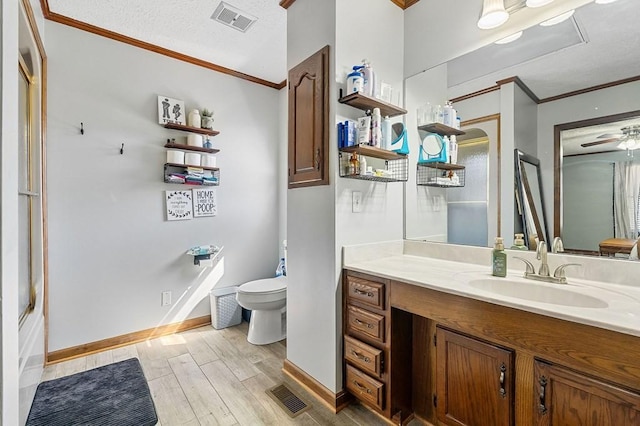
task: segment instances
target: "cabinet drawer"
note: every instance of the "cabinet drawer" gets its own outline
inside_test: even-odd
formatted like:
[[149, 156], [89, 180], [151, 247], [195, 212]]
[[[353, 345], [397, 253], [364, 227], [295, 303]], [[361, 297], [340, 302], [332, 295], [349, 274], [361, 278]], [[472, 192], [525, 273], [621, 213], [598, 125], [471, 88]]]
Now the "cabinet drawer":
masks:
[[356, 300], [369, 305], [378, 309], [385, 310], [384, 298], [385, 284], [370, 281], [355, 277], [349, 276], [347, 277], [348, 283], [348, 298], [351, 300]]
[[382, 351], [372, 347], [349, 336], [344, 336], [344, 343], [345, 359], [367, 373], [380, 377], [382, 370]]
[[347, 327], [348, 331], [352, 331], [363, 334], [381, 343], [384, 343], [385, 331], [385, 320], [384, 316], [372, 313], [368, 311], [349, 305], [348, 304], [347, 321]]
[[381, 410], [383, 409], [384, 403], [384, 394], [383, 392], [384, 384], [376, 380], [371, 378], [349, 365], [346, 365], [346, 389], [360, 400], [367, 402]]

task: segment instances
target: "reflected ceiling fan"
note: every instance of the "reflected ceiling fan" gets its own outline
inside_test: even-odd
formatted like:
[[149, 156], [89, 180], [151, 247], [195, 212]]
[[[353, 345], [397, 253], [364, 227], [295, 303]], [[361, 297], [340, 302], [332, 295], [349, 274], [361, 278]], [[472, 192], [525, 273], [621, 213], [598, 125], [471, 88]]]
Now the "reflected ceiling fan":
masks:
[[615, 142], [619, 142], [617, 149], [630, 150], [640, 149], [640, 125], [634, 125], [621, 128], [621, 133], [611, 134], [604, 134], [596, 137], [601, 140], [580, 144], [583, 148], [610, 143]]

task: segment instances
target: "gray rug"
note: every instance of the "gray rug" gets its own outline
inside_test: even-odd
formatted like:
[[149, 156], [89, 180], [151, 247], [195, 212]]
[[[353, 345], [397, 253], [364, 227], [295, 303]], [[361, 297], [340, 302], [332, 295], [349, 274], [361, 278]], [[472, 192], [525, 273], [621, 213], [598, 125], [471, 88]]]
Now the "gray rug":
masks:
[[140, 364], [136, 357], [127, 360], [50, 381], [44, 382], [39, 385], [25, 426], [60, 426], [83, 425], [120, 426], [140, 426], [155, 425], [158, 421], [153, 401]]

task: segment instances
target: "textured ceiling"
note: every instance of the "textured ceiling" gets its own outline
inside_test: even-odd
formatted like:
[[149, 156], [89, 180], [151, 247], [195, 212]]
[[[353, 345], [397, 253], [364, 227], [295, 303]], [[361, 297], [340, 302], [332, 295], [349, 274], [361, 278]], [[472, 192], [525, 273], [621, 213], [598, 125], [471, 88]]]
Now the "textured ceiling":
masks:
[[160, 0], [48, 0], [49, 11], [186, 55], [272, 82], [278, 83], [286, 79], [286, 10], [279, 6], [279, 0], [227, 0], [226, 3], [258, 18], [257, 22], [245, 33], [209, 19], [221, 0], [182, 0], [178, 1]]

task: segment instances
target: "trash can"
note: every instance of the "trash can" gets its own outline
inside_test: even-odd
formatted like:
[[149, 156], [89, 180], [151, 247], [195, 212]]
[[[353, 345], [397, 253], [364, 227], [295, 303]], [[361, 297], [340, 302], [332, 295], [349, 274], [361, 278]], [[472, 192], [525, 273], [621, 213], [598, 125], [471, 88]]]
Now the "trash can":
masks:
[[237, 287], [224, 287], [222, 288], [214, 289], [210, 292], [211, 318], [212, 326], [216, 329], [220, 329], [240, 324], [242, 319], [242, 309], [236, 300], [236, 295]]

